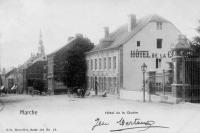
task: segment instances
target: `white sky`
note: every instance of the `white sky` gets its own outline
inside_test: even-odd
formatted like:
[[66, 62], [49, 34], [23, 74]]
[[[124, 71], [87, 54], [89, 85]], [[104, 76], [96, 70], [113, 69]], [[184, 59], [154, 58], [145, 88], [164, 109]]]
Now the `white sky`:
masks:
[[45, 49], [47, 54], [62, 46], [66, 43], [69, 36], [73, 36], [77, 33], [81, 33], [96, 44], [103, 36], [103, 27], [109, 26], [111, 32], [121, 25], [127, 22], [127, 16], [132, 13], [136, 14], [137, 19], [150, 14], [157, 14], [162, 16], [176, 25], [179, 30], [189, 38], [191, 38], [197, 34], [195, 30], [196, 27], [200, 18], [200, 0], [0, 0], [0, 28], [1, 66], [7, 68], [21, 64], [30, 57], [31, 52], [37, 52], [39, 33], [40, 29], [42, 30]]

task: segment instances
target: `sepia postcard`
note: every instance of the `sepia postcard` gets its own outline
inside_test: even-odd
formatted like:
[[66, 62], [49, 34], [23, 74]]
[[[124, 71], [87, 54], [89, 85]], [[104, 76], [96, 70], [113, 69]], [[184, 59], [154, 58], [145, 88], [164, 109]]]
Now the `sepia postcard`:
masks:
[[200, 0], [102, 0], [0, 0], [0, 133], [139, 133], [200, 133], [200, 13]]

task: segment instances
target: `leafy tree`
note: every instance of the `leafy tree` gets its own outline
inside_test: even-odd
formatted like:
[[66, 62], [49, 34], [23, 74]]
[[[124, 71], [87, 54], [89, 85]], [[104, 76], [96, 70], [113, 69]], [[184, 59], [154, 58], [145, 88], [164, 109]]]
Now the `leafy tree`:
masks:
[[64, 68], [64, 73], [62, 77], [62, 79], [66, 86], [70, 88], [74, 88], [75, 86], [75, 92], [77, 92], [77, 89], [86, 89], [86, 79], [87, 65], [85, 57], [85, 52], [89, 51], [90, 50], [94, 47], [94, 45], [89, 39], [83, 38], [77, 38], [77, 39], [73, 45], [71, 45], [67, 52], [66, 54], [65, 52], [65, 58], [64, 65], [63, 70]]
[[[191, 42], [191, 47], [193, 51], [192, 54], [194, 57], [200, 57], [200, 36], [195, 36], [193, 39], [192, 44]], [[196, 30], [200, 35], [200, 27], [199, 25], [196, 29]], [[200, 21], [199, 19], [199, 23], [200, 25]]]
[[[197, 61], [190, 61], [186, 62], [187, 64], [186, 82], [192, 85], [197, 84], [195, 85], [199, 85], [200, 83], [200, 77], [199, 79], [200, 69], [199, 62]], [[191, 58], [200, 58], [200, 36], [195, 36], [190, 44], [192, 50], [191, 53], [188, 57]], [[199, 25], [196, 29], [196, 30], [200, 35], [200, 27]], [[200, 25], [200, 20], [199, 23]]]

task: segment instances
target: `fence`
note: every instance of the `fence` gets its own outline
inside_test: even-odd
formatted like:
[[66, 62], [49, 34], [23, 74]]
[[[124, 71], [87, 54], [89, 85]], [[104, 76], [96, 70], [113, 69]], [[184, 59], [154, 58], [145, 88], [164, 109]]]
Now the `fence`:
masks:
[[[156, 72], [149, 72], [148, 83], [148, 87], [150, 91], [149, 91], [151, 95], [162, 96], [171, 96], [182, 99], [182, 101], [190, 102], [195, 103], [200, 103], [200, 59], [194, 58], [190, 58], [186, 57], [184, 58], [183, 58], [182, 62], [179, 62], [179, 69], [181, 69], [176, 72], [175, 76], [177, 76], [176, 82], [174, 83], [174, 67], [172, 66], [173, 67], [169, 70], [162, 70], [164, 71], [160, 73]], [[173, 86], [172, 88], [173, 83], [177, 86], [176, 87], [175, 96], [174, 96], [173, 91]]]
[[148, 82], [149, 80], [148, 87], [150, 90], [150, 94], [153, 95], [158, 95], [156, 96], [165, 95], [171, 95], [172, 91], [172, 89], [171, 85], [173, 81], [173, 75], [172, 70], [163, 70], [162, 73], [150, 72], [149, 73]]
[[185, 93], [184, 97], [185, 101], [190, 102], [196, 102], [194, 103], [198, 102], [199, 104], [200, 100], [200, 59], [198, 58], [185, 58], [184, 61], [184, 65], [185, 71], [184, 69], [185, 74], [184, 78], [186, 86], [185, 87]]

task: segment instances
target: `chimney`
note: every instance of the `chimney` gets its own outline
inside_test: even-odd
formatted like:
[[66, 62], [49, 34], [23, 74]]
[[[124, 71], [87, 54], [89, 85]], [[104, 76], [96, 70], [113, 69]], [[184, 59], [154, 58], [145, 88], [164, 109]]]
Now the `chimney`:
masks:
[[68, 36], [68, 41], [70, 41], [75, 37], [70, 36], [69, 38]]
[[104, 27], [104, 30], [105, 38], [109, 36], [109, 27]]
[[136, 15], [134, 14], [130, 14], [128, 17], [128, 32], [134, 31], [132, 30], [135, 28], [136, 24]]
[[78, 38], [83, 38], [83, 34], [79, 33], [75, 35], [77, 39]]

